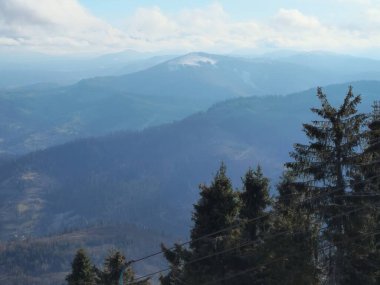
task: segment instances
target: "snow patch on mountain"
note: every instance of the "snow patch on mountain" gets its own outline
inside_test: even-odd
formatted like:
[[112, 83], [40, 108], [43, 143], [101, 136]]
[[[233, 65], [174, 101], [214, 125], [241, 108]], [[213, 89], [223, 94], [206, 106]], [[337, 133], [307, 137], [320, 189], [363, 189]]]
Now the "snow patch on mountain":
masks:
[[185, 56], [184, 56], [174, 60], [170, 62], [170, 66], [173, 67], [183, 66], [198, 67], [205, 64], [214, 65], [218, 62], [214, 59], [203, 55], [197, 54], [190, 54]]

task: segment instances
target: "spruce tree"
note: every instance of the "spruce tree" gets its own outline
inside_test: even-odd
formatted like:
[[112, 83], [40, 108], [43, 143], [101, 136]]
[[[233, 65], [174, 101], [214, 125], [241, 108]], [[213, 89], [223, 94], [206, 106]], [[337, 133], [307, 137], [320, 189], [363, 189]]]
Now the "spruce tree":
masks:
[[[184, 265], [184, 272], [183, 277], [187, 284], [199, 284], [219, 279], [228, 274], [228, 270], [231, 266], [232, 258], [231, 260], [232, 253], [224, 254], [213, 256], [215, 254], [226, 249], [231, 248], [234, 244], [236, 236], [236, 231], [232, 228], [235, 225], [239, 207], [237, 196], [233, 190], [230, 179], [226, 176], [226, 168], [223, 163], [210, 186], [201, 185], [200, 199], [194, 207], [194, 211], [192, 219], [194, 224], [191, 234], [190, 252]], [[211, 255], [211, 257], [194, 262], [191, 261], [201, 258]], [[217, 232], [227, 228], [231, 228], [229, 231]], [[219, 232], [214, 234], [209, 233]]]
[[353, 240], [351, 250], [347, 257], [348, 262], [346, 278], [346, 284], [380, 284], [380, 241], [379, 234], [373, 236], [373, 233], [379, 233], [380, 225], [379, 205], [380, 201], [380, 126], [380, 106], [375, 101], [373, 113], [369, 116], [369, 130], [365, 133], [367, 141], [367, 146], [363, 155], [361, 162], [358, 166], [359, 171], [356, 172], [352, 181], [353, 186], [348, 201], [352, 206], [361, 209], [351, 215], [349, 221], [350, 226], [347, 230], [347, 235], [354, 237], [359, 233], [364, 233], [363, 238]]
[[309, 139], [309, 144], [296, 144], [291, 156], [295, 161], [287, 164], [290, 169], [298, 174], [298, 178], [305, 183], [306, 188], [312, 191], [313, 195], [324, 197], [314, 200], [314, 206], [311, 210], [316, 211], [323, 222], [327, 225], [327, 229], [324, 233], [325, 240], [332, 245], [331, 249], [324, 253], [327, 261], [326, 276], [329, 284], [345, 284], [345, 278], [347, 262], [346, 257], [350, 250], [350, 245], [345, 235], [347, 228], [347, 217], [340, 215], [351, 208], [347, 204], [347, 195], [351, 190], [349, 186], [350, 177], [357, 165], [359, 156], [358, 149], [361, 143], [361, 130], [365, 121], [365, 114], [357, 114], [357, 106], [361, 101], [360, 96], [354, 96], [351, 85], [343, 103], [339, 108], [334, 108], [327, 99], [321, 88], [318, 88], [317, 95], [321, 103], [321, 108], [311, 108], [312, 112], [319, 116], [322, 120], [316, 120], [309, 124], [304, 124], [304, 131]]
[[133, 273], [130, 267], [126, 267], [126, 261], [125, 256], [118, 251], [111, 251], [105, 259], [104, 268], [101, 274], [101, 280], [100, 284], [105, 285], [118, 285], [121, 273], [124, 271], [124, 273], [122, 277], [124, 282], [131, 282], [133, 279]]
[[79, 249], [76, 254], [72, 263], [72, 272], [66, 277], [66, 281], [67, 281], [69, 285], [96, 285], [96, 277], [94, 268], [91, 262], [84, 249]]
[[[266, 261], [266, 257], [263, 249], [265, 236], [269, 233], [270, 217], [268, 212], [271, 202], [269, 191], [269, 179], [264, 176], [259, 165], [256, 170], [249, 169], [243, 179], [243, 190], [240, 194], [240, 200], [241, 206], [239, 216], [241, 224], [242, 222], [240, 237], [240, 244], [248, 244], [240, 248], [240, 254], [236, 257], [234, 269], [237, 271], [246, 270], [250, 268], [258, 267]], [[258, 269], [249, 274], [243, 275], [231, 280], [232, 284], [265, 284], [265, 274]]]
[[184, 272], [183, 270], [185, 262], [190, 260], [191, 256], [188, 250], [184, 249], [181, 245], [175, 245], [173, 249], [167, 249], [162, 243], [161, 247], [164, 254], [165, 259], [166, 259], [170, 266], [170, 272], [165, 276], [160, 276], [160, 284], [165, 285], [179, 285], [184, 284]]
[[[369, 127], [370, 130], [369, 135], [369, 142], [368, 147], [366, 150], [366, 154], [370, 154], [370, 158], [368, 159], [369, 167], [369, 174], [366, 175], [369, 181], [369, 191], [374, 194], [375, 199], [372, 200], [373, 209], [374, 230], [378, 233], [380, 232], [380, 161], [380, 101], [376, 101], [373, 106], [373, 110]], [[380, 235], [378, 234], [373, 237], [372, 241], [373, 243], [372, 252], [369, 256], [369, 258], [372, 262], [372, 270], [369, 274], [376, 277], [374, 279], [376, 284], [380, 284]]]
[[380, 174], [380, 101], [375, 101], [373, 107], [373, 111], [370, 117], [370, 120], [368, 126], [369, 130], [367, 133], [367, 147], [365, 150], [365, 158], [364, 164], [362, 168], [368, 182], [367, 184], [370, 188], [369, 190], [375, 193], [379, 192], [380, 180], [379, 176]]
[[240, 196], [241, 203], [240, 216], [241, 221], [246, 223], [243, 230], [243, 234], [251, 241], [255, 241], [266, 232], [269, 226], [269, 216], [265, 218], [261, 218], [259, 222], [248, 222], [254, 219], [265, 215], [268, 208], [271, 204], [271, 201], [269, 193], [269, 179], [264, 176], [259, 165], [256, 170], [249, 169], [243, 179], [243, 191]]
[[312, 285], [319, 284], [318, 255], [318, 244], [319, 224], [310, 213], [309, 209], [301, 205], [305, 200], [305, 190], [302, 184], [296, 183], [294, 176], [290, 172], [286, 172], [277, 186], [278, 196], [274, 205], [272, 220], [273, 224], [271, 228], [270, 235], [265, 244], [268, 265], [267, 272], [267, 284], [301, 285], [305, 284]]
[[127, 284], [129, 283], [145, 285], [145, 284], [149, 284], [147, 280], [141, 280], [138, 282], [135, 281], [134, 274], [129, 262], [126, 262], [126, 257], [119, 251], [115, 250], [111, 250], [107, 257], [105, 259], [103, 271], [99, 272], [100, 278], [98, 285], [119, 285], [122, 279], [123, 284]]

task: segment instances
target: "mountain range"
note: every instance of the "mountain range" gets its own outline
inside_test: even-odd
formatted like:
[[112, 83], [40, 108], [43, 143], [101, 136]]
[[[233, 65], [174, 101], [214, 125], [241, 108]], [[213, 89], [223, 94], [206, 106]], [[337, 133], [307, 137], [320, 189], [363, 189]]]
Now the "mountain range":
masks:
[[[0, 280], [10, 280], [17, 284], [60, 284], [70, 267], [70, 259], [78, 247], [86, 247], [95, 263], [100, 265], [108, 249], [115, 247], [123, 250], [131, 259], [159, 250], [160, 241], [168, 244], [186, 239], [191, 225], [192, 206], [198, 198], [198, 184], [209, 183], [222, 161], [227, 165], [227, 172], [236, 188], [241, 187], [241, 178], [249, 167], [261, 166], [272, 183], [272, 195], [294, 143], [305, 141], [301, 124], [316, 119], [309, 109], [319, 105], [316, 95], [316, 86], [322, 86], [333, 104], [340, 104], [350, 85], [354, 86], [354, 92], [362, 94], [363, 101], [359, 111], [369, 113], [373, 101], [378, 100], [380, 91], [380, 61], [325, 53], [295, 53], [283, 55], [269, 55], [253, 58], [194, 53], [178, 57], [169, 56], [151, 57], [129, 51], [97, 58], [95, 61], [82, 62], [81, 76], [73, 75], [70, 85], [62, 86], [64, 80], [39, 83], [35, 76], [30, 78], [31, 85], [20, 87], [22, 74], [15, 67], [15, 87], [2, 89], [0, 93], [0, 261]], [[163, 267], [163, 259], [159, 257], [141, 264], [137, 269], [138, 273], [151, 272]], [[70, 61], [65, 65], [57, 64], [69, 69], [74, 67]], [[97, 77], [74, 81], [83, 78], [83, 74]], [[40, 78], [60, 78], [53, 74]]]
[[[168, 60], [138, 72], [117, 76], [98, 77], [82, 80], [75, 84], [61, 87], [54, 84], [39, 84], [0, 91], [0, 153], [17, 155], [45, 148], [54, 145], [85, 137], [97, 136], [122, 130], [139, 130], [149, 127], [182, 119], [191, 114], [205, 110], [215, 103], [232, 98], [252, 96], [283, 95], [317, 86], [362, 79], [380, 79], [380, 63], [374, 60], [327, 54], [299, 54], [273, 59], [267, 57], [255, 58], [246, 58], [198, 53], [194, 53]], [[126, 54], [107, 55], [99, 61], [112, 62], [130, 58]], [[329, 61], [333, 67], [328, 68]]]
[[[98, 138], [90, 138], [64, 144], [28, 154], [12, 161], [3, 164], [0, 170], [0, 239], [7, 239], [22, 235], [27, 236], [51, 234], [60, 230], [95, 223], [100, 221], [110, 223], [131, 221], [152, 228], [175, 234], [187, 232], [192, 205], [197, 199], [197, 184], [209, 181], [219, 164], [224, 161], [230, 169], [229, 174], [237, 187], [241, 177], [249, 166], [261, 165], [268, 176], [275, 182], [283, 170], [283, 163], [289, 159], [288, 155], [293, 143], [305, 141], [301, 130], [303, 122], [308, 122], [314, 118], [308, 108], [318, 105], [314, 88], [304, 92], [283, 96], [274, 96], [239, 98], [216, 104], [206, 112], [201, 112], [174, 123], [149, 128], [135, 132], [120, 132]], [[369, 112], [371, 103], [378, 98], [380, 91], [380, 82], [375, 81], [352, 82], [356, 92], [362, 93], [363, 98], [362, 111]], [[347, 91], [348, 83], [341, 85], [327, 86], [325, 90], [332, 102], [338, 104]]]

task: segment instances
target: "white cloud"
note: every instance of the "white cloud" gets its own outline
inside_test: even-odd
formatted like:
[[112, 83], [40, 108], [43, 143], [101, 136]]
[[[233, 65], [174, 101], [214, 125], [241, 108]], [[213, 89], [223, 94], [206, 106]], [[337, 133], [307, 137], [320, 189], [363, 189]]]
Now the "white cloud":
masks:
[[6, 1], [0, 1], [0, 37], [2, 38], [1, 45], [5, 42], [9, 45], [22, 45], [28, 48], [45, 51], [62, 52], [91, 49], [106, 49], [109, 47], [117, 46], [126, 41], [125, 34], [106, 23], [93, 16], [88, 12], [75, 0], [8, 0]]
[[294, 9], [280, 9], [276, 16], [274, 18], [274, 23], [277, 28], [282, 28], [280, 27], [287, 28], [295, 29], [308, 30], [317, 30], [323, 28], [322, 24], [319, 21], [316, 17], [311, 16], [307, 16], [303, 14], [298, 10]]
[[11, 38], [5, 37], [0, 37], [0, 46], [16, 46], [20, 44], [19, 41], [16, 40]]
[[94, 16], [75, 0], [8, 0], [0, 2], [0, 46], [15, 46], [49, 52], [97, 52], [119, 50], [129, 48], [141, 50], [173, 50], [190, 51], [194, 50], [217, 51], [228, 51], [247, 48], [260, 48], [271, 47], [305, 49], [318, 49], [340, 51], [380, 47], [380, 10], [373, 9], [371, 0], [344, 0], [363, 4], [362, 10], [358, 14], [362, 17], [350, 25], [327, 24], [314, 15], [308, 15], [296, 9], [279, 9], [277, 13], [268, 19], [259, 21], [255, 19], [244, 20], [235, 20], [226, 12], [222, 5], [216, 3], [206, 7], [195, 9], [186, 9], [174, 14], [165, 13], [158, 7], [145, 7], [137, 9], [132, 16], [126, 19], [124, 27], [118, 29]]
[[[185, 10], [175, 15], [166, 15], [158, 7], [140, 9], [128, 21], [126, 33], [137, 35], [139, 39], [146, 40], [147, 45], [151, 44], [158, 48], [166, 49], [174, 47], [190, 50], [212, 50], [227, 51], [242, 48], [270, 47], [291, 48], [309, 50], [317, 49], [337, 51], [352, 49], [360, 49], [372, 46], [380, 46], [379, 38], [362, 31], [324, 24], [316, 16], [306, 15], [295, 9], [279, 9], [276, 15], [266, 21], [249, 20], [245, 21], [234, 21], [218, 3], [202, 9]], [[141, 19], [150, 19], [145, 21]]]
[[173, 21], [172, 21], [165, 15], [162, 12], [158, 7], [149, 8], [140, 8], [135, 12], [133, 16], [128, 19], [126, 27], [130, 35], [136, 38], [140, 38], [147, 41], [154, 40], [161, 40], [165, 38], [169, 37], [178, 33], [179, 29], [178, 25]]
[[157, 7], [138, 9], [135, 14], [126, 21], [125, 33], [145, 42], [147, 46], [153, 46], [158, 49], [205, 50], [227, 50], [238, 47], [254, 46], [258, 33], [263, 31], [259, 25], [253, 21], [241, 23], [242, 22], [234, 22], [220, 4], [214, 4], [202, 9], [191, 9], [183, 10], [174, 15], [167, 15]]

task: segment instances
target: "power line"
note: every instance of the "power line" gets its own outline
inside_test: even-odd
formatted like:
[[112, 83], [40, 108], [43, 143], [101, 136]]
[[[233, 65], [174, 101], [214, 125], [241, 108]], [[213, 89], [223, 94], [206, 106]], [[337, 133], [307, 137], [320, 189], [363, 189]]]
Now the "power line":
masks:
[[[191, 260], [185, 264], [187, 264], [187, 265], [195, 263], [206, 259], [224, 254], [241, 248], [245, 246], [251, 246], [257, 243], [262, 242], [260, 241], [248, 241], [231, 248], [230, 248], [217, 252], [204, 256]], [[293, 232], [289, 230], [287, 230], [279, 233], [271, 234], [268, 235], [263, 237], [263, 240], [281, 236], [288, 233], [296, 234], [306, 232], [304, 231]], [[331, 217], [328, 219], [332, 219], [337, 218], [341, 216], [345, 216], [362, 210], [368, 208], [367, 206], [362, 206], [364, 207], [357, 208], [353, 210], [347, 211]], [[135, 280], [136, 281], [146, 278], [148, 278], [157, 274], [165, 272], [171, 270], [171, 267], [167, 267], [159, 271], [145, 275], [140, 277]], [[320, 232], [328, 228], [328, 226], [327, 226], [320, 228], [318, 231]], [[127, 283], [127, 285], [134, 284], [136, 283]], [[184, 284], [185, 282], [181, 280]], [[313, 223], [316, 224], [318, 223]]]
[[[220, 233], [230, 230], [234, 228], [239, 227], [248, 223], [255, 222], [268, 216], [274, 213], [267, 213], [258, 217], [239, 223], [205, 235], [193, 240], [190, 240], [181, 244], [178, 244], [168, 249], [169, 250], [189, 244], [189, 243], [198, 241], [214, 235]], [[228, 249], [205, 256], [199, 258], [191, 261], [189, 264], [195, 263], [202, 260], [215, 256], [226, 253], [245, 246], [252, 244], [252, 242], [247, 242], [236, 247]], [[138, 278], [131, 283], [126, 283], [129, 285], [134, 284], [138, 284], [139, 280], [146, 279], [163, 272], [169, 271], [172, 268], [168, 267], [158, 271], [151, 273], [145, 275]], [[310, 202], [316, 199], [322, 198], [329, 195], [334, 192], [341, 189], [334, 189], [336, 190], [326, 193], [322, 193], [322, 195], [307, 198], [303, 201], [299, 203], [299, 207], [306, 202]], [[144, 260], [158, 255], [165, 252], [161, 250], [161, 251], [154, 253], [138, 259], [129, 261], [128, 264], [136, 263]], [[339, 216], [343, 216], [360, 210], [367, 207], [362, 207], [357, 209], [346, 212], [330, 217], [330, 219], [335, 218]], [[278, 236], [282, 234], [288, 233], [291, 231], [283, 231], [285, 232], [273, 234], [274, 236]], [[377, 175], [367, 178], [367, 180], [375, 178], [380, 176], [380, 175]], [[361, 180], [360, 184], [364, 182]], [[296, 202], [295, 206], [298, 204]]]
[[[192, 260], [186, 264], [192, 264], [205, 259], [223, 254], [245, 246], [252, 245], [261, 242], [266, 239], [268, 239], [284, 235], [284, 234], [291, 233], [296, 234], [306, 232], [304, 231], [293, 232], [289, 230], [288, 230], [277, 233], [268, 235], [263, 237], [263, 240], [257, 241], [249, 241], [241, 244], [235, 247], [231, 248], [218, 252]], [[361, 207], [354, 210], [348, 211], [331, 217], [328, 219], [333, 219], [341, 216], [345, 216], [352, 213], [357, 212], [366, 208], [368, 207]], [[325, 226], [318, 230], [321, 231], [326, 229], [329, 227]], [[313, 224], [319, 224], [317, 223], [310, 223]]]
[[[188, 264], [191, 264], [202, 260], [211, 257], [226, 253], [226, 252], [234, 250], [242, 247], [247, 245], [249, 244], [243, 244], [236, 247], [230, 249], [206, 256], [200, 258], [189, 262]], [[139, 279], [150, 277], [157, 274], [168, 271], [172, 268], [169, 267], [162, 270], [149, 274], [142, 276], [131, 283], [127, 283], [127, 285], [138, 284], [136, 281], [141, 280]], [[343, 242], [340, 242], [330, 246], [330, 248], [332, 248], [341, 243]], [[266, 264], [263, 265], [255, 267], [255, 269], [259, 268], [266, 265]], [[319, 229], [319, 231], [323, 230], [328, 228], [329, 227], [326, 227]], [[214, 282], [219, 282], [224, 280], [225, 279], [221, 280], [213, 281]], [[304, 231], [298, 231], [300, 232], [295, 232], [297, 233], [301, 233]], [[182, 283], [186, 284], [185, 282], [181, 280]], [[242, 273], [237, 274], [242, 276]], [[249, 271], [254, 271], [251, 269], [249, 269]], [[205, 285], [210, 283], [206, 283], [202, 285]], [[228, 279], [232, 278], [233, 277], [228, 277]], [[345, 213], [346, 216], [349, 213]], [[291, 231], [287, 231], [285, 232], [290, 232]], [[275, 236], [274, 234], [273, 237]]]
[[[263, 264], [262, 265], [253, 267], [236, 274], [231, 275], [227, 277], [218, 279], [219, 280], [208, 281], [210, 282], [203, 283], [200, 285], [209, 285], [232, 279], [239, 276], [256, 271], [257, 270], [264, 266], [267, 266], [280, 261], [285, 260], [289, 257], [293, 256], [297, 256], [300, 253], [306, 252], [304, 251], [295, 254], [291, 255], [284, 256]], [[338, 244], [344, 243], [343, 242], [339, 242], [334, 245], [331, 245], [321, 248], [318, 249], [318, 252], [333, 248]], [[371, 232], [373, 233], [368, 233], [364, 235], [366, 236], [375, 236], [380, 234], [380, 232]], [[362, 236], [364, 234], [360, 234], [353, 239], [348, 239], [350, 242], [350, 240], [354, 240]], [[346, 241], [348, 240], [344, 241], [344, 242], [348, 242]]]
[[[255, 222], [267, 217], [269, 217], [272, 213], [268, 212], [260, 216], [244, 221], [244, 223], [240, 222], [236, 224], [210, 233], [202, 236], [193, 240], [189, 240], [187, 241], [168, 248], [168, 250], [172, 250], [177, 247], [181, 247], [204, 239], [230, 230], [241, 226], [244, 224]], [[298, 206], [302, 206], [308, 202], [322, 198], [325, 196], [328, 196], [334, 193], [346, 188], [347, 187], [339, 187], [327, 193], [323, 193], [318, 196], [315, 196], [307, 198], [301, 202], [300, 202]], [[136, 263], [153, 257], [164, 253], [164, 251], [162, 250], [137, 259], [135, 259], [130, 261], [130, 264]], [[352, 186], [357, 184], [361, 184], [365, 181], [380, 177], [380, 175], [375, 175], [370, 177], [363, 181], [356, 183], [350, 185]], [[294, 196], [294, 194], [284, 195], [286, 196]], [[297, 206], [297, 203], [294, 205]]]

